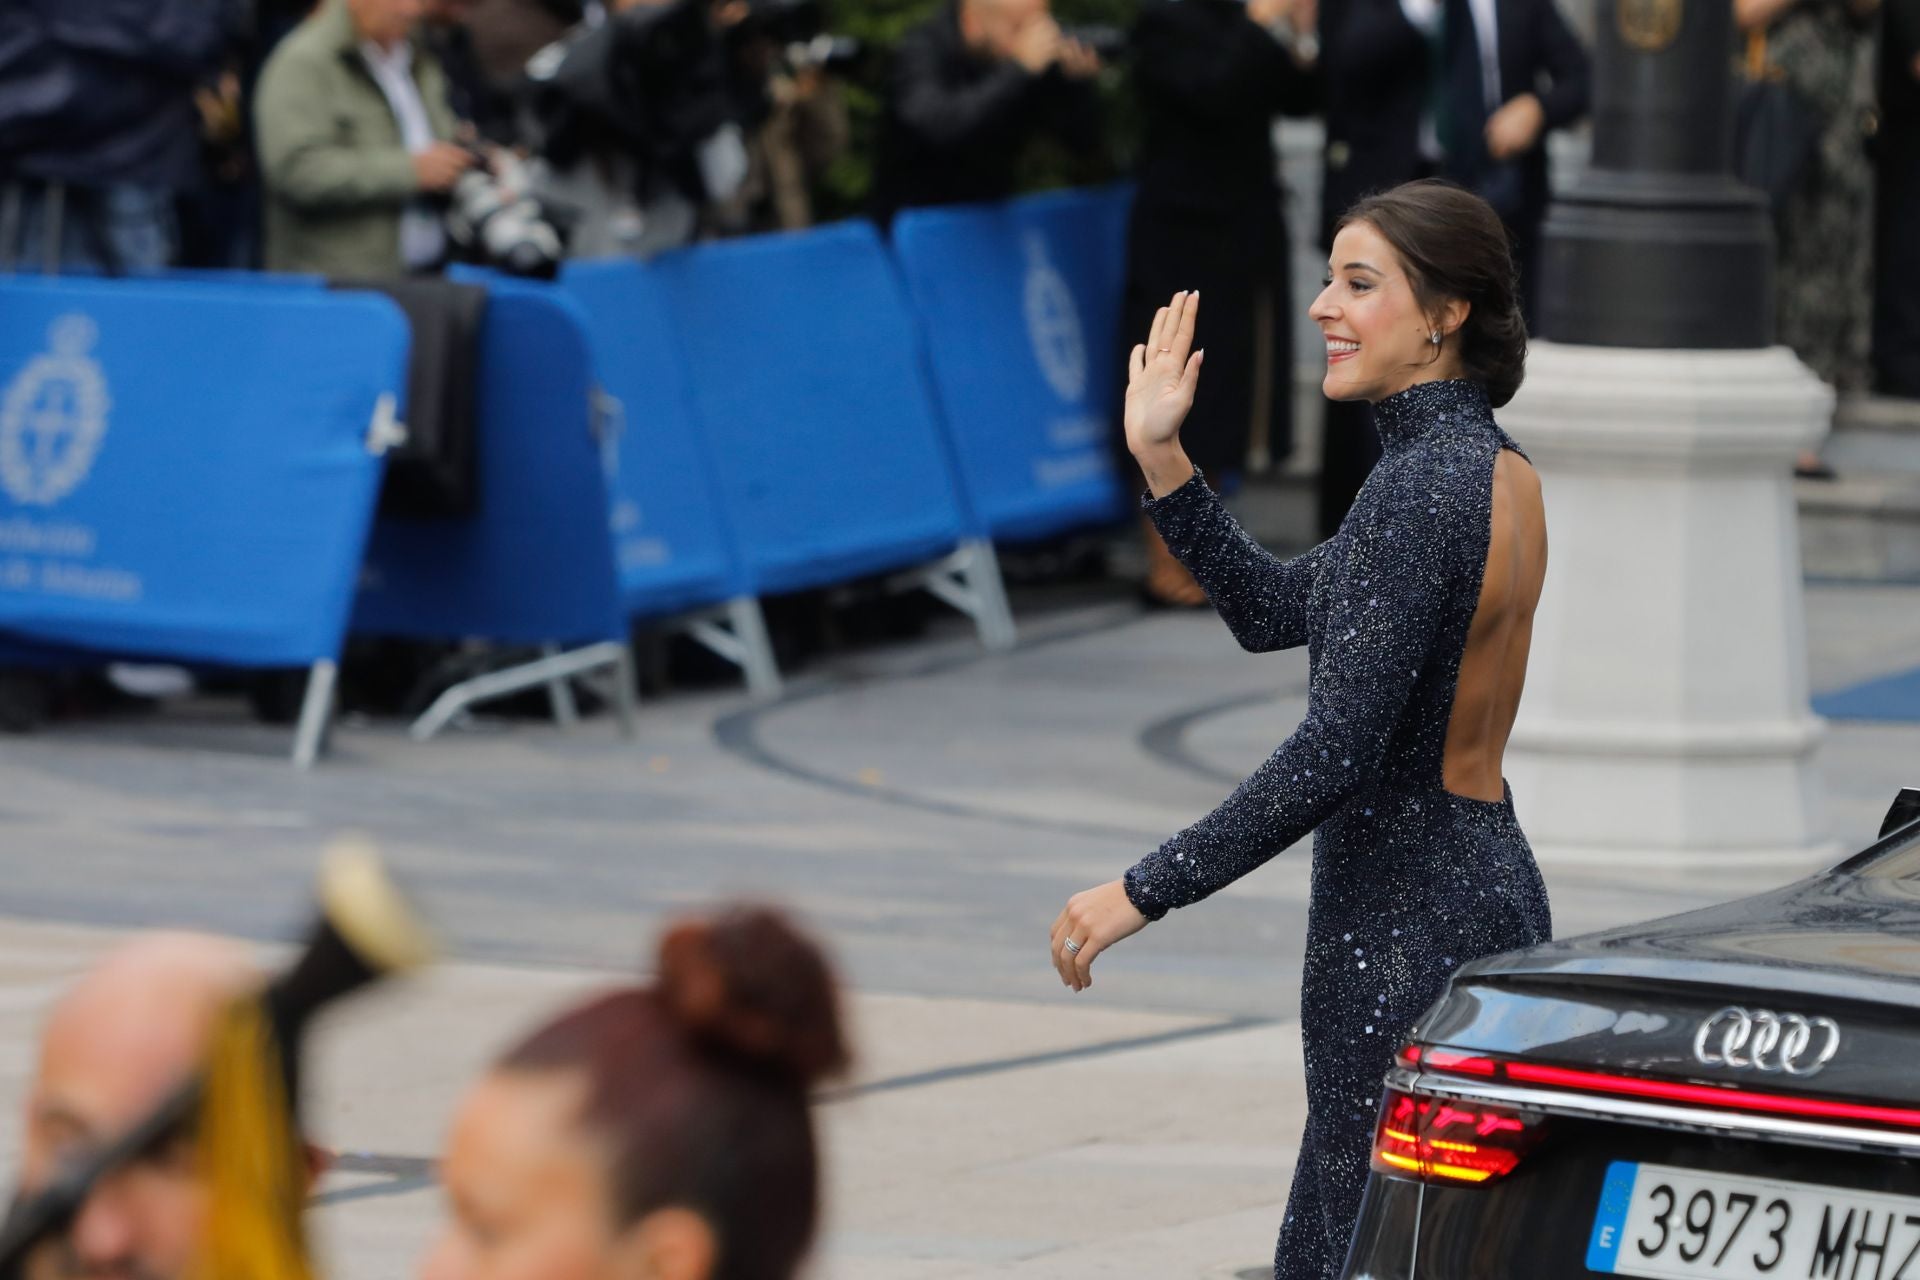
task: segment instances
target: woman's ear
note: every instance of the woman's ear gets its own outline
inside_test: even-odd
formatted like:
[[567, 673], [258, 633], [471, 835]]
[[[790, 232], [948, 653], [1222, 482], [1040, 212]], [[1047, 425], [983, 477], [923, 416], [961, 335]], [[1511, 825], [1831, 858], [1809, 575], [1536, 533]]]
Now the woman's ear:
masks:
[[1455, 298], [1448, 301], [1442, 309], [1440, 315], [1440, 330], [1444, 336], [1450, 337], [1458, 332], [1470, 315], [1471, 305], [1467, 300]]
[[617, 1236], [613, 1251], [613, 1265], [609, 1280], [711, 1280], [717, 1260], [718, 1244], [708, 1220], [689, 1208], [673, 1206], [651, 1212]]

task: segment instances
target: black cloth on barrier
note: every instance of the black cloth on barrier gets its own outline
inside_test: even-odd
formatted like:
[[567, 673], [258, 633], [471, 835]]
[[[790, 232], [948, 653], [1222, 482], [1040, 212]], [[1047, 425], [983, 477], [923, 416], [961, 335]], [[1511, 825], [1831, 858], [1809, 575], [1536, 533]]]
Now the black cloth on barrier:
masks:
[[475, 395], [478, 341], [488, 295], [484, 287], [441, 279], [409, 278], [333, 279], [334, 288], [380, 292], [394, 301], [406, 315], [412, 332], [407, 401], [401, 416], [407, 430], [407, 442], [390, 452], [379, 510], [387, 516], [457, 518], [474, 515], [478, 508], [478, 448]]

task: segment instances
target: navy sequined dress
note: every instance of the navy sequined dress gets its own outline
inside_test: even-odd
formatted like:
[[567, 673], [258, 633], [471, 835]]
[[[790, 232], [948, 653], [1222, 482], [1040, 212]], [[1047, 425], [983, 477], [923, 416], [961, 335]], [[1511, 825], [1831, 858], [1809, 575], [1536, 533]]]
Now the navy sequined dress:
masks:
[[1456, 683], [1490, 545], [1494, 465], [1501, 450], [1518, 448], [1496, 423], [1479, 384], [1449, 381], [1419, 384], [1374, 406], [1384, 453], [1335, 537], [1295, 559], [1281, 562], [1245, 534], [1199, 477], [1146, 507], [1161, 535], [1201, 585], [1242, 646], [1256, 653], [1308, 645], [1311, 675], [1307, 713], [1296, 731], [1223, 804], [1127, 871], [1124, 884], [1132, 902], [1152, 920], [1212, 894], [1315, 831], [1301, 1009], [1309, 1113], [1276, 1254], [1277, 1280], [1324, 1280], [1341, 1270], [1366, 1177], [1377, 1105], [1393, 1051], [1457, 966], [1479, 956], [1545, 941], [1551, 933], [1545, 888], [1508, 796], [1497, 803], [1458, 796], [1443, 788], [1443, 754]]

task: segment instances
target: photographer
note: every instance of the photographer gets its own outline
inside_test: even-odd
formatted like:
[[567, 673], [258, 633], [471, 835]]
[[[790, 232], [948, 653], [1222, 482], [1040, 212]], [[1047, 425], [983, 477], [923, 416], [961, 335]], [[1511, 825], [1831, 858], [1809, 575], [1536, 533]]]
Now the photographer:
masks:
[[568, 212], [570, 252], [577, 256], [650, 255], [693, 240], [708, 206], [734, 197], [746, 175], [749, 162], [729, 87], [724, 45], [707, 0], [616, 0], [603, 22], [583, 22], [559, 42], [543, 50], [528, 63], [528, 105], [535, 191], [543, 203]]
[[814, 190], [831, 165], [848, 150], [850, 130], [842, 79], [860, 59], [860, 42], [824, 33], [825, 17], [817, 0], [731, 0], [719, 11], [726, 39], [730, 91], [737, 120], [745, 133], [750, 168], [738, 194], [710, 210], [713, 227], [724, 235], [804, 228], [814, 223]]
[[255, 122], [266, 196], [265, 258], [268, 269], [348, 276], [383, 276], [434, 269], [446, 256], [446, 233], [433, 197], [448, 194], [476, 160], [472, 151], [453, 142], [459, 125], [448, 102], [446, 75], [414, 37], [421, 0], [324, 0], [319, 9], [282, 41], [262, 71], [255, 106]]
[[874, 213], [884, 223], [903, 207], [1000, 199], [1013, 193], [1019, 152], [1032, 137], [1048, 132], [1076, 151], [1094, 150], [1101, 145], [1102, 112], [1093, 81], [1102, 67], [1099, 55], [1061, 31], [1045, 0], [957, 0], [933, 19], [906, 34], [899, 43], [889, 84], [874, 191]]

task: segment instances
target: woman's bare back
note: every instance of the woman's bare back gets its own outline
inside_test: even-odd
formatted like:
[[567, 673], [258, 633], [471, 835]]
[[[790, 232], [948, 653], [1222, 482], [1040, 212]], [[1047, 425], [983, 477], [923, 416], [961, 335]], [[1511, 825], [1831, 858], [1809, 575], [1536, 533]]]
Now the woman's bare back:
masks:
[[1544, 581], [1547, 559], [1547, 534], [1539, 475], [1525, 459], [1510, 449], [1499, 452], [1494, 468], [1490, 538], [1482, 586], [1462, 656], [1444, 750], [1443, 777], [1445, 789], [1463, 796], [1496, 802], [1504, 796], [1502, 758], [1523, 690], [1535, 614]]

